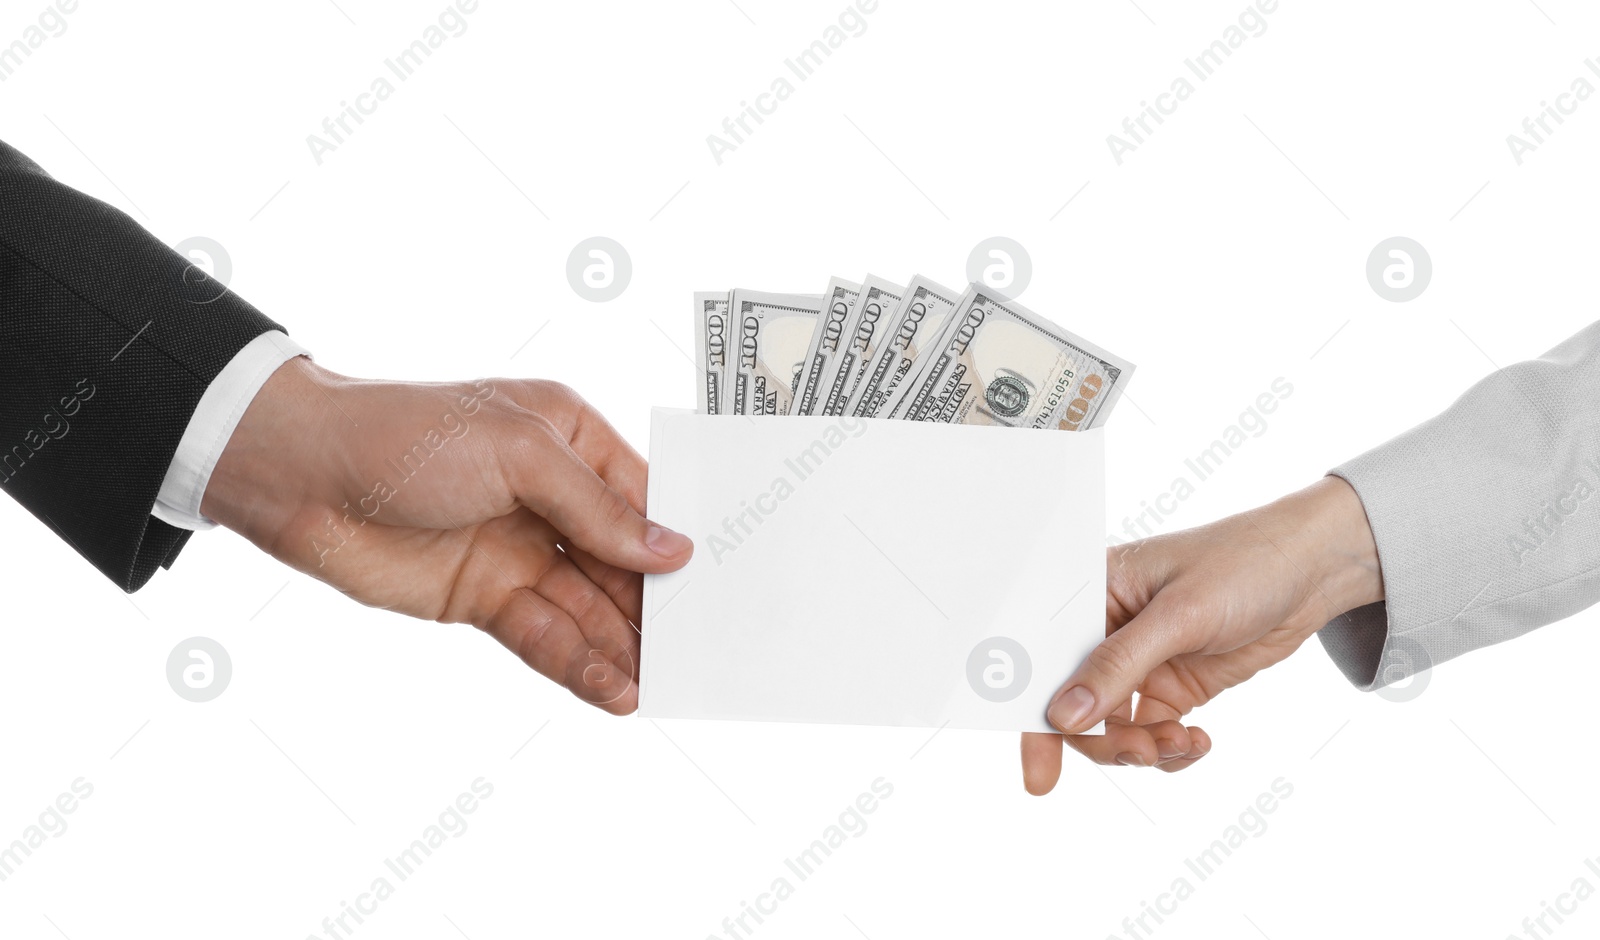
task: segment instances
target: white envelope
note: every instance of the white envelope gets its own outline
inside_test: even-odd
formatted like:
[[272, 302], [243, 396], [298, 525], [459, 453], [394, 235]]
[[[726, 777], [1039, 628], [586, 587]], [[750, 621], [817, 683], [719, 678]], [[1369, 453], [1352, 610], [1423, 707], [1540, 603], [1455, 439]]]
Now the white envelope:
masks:
[[640, 710], [645, 716], [1048, 731], [1045, 713], [1052, 694], [1104, 636], [1105, 565], [1103, 431], [1024, 430], [843, 417], [717, 417], [658, 407], [653, 413], [648, 491], [648, 516], [695, 539], [694, 559], [680, 572], [645, 577]]

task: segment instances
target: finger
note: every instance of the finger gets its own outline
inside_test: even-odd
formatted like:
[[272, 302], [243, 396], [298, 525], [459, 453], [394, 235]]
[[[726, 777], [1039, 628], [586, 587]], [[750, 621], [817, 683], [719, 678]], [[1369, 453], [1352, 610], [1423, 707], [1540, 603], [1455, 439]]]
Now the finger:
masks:
[[575, 621], [591, 648], [599, 650], [613, 663], [634, 678], [638, 677], [639, 635], [609, 596], [564, 555], [559, 555], [533, 587], [538, 594], [555, 603]]
[[1106, 720], [1106, 734], [1097, 736], [1075, 735], [1067, 739], [1075, 748], [1097, 762], [1137, 766], [1159, 766], [1166, 762], [1186, 756], [1192, 748], [1187, 728], [1180, 722], [1181, 713], [1168, 703], [1148, 694], [1140, 693], [1136, 709], [1130, 702], [1123, 702]]
[[[571, 429], [568, 435], [569, 445], [601, 478], [606, 484], [619, 493], [636, 513], [643, 514], [646, 510], [647, 465], [645, 461], [598, 411], [576, 394]], [[642, 618], [642, 578], [635, 572], [609, 565], [574, 545], [563, 545], [565, 550], [583, 572], [604, 590], [637, 628]]]
[[615, 429], [604, 416], [574, 390], [558, 383], [534, 382], [525, 387], [514, 384], [515, 397], [530, 410], [548, 416], [571, 447], [606, 483], [621, 494], [635, 511], [642, 514], [646, 511], [645, 505], [647, 473], [645, 460]]
[[1191, 750], [1191, 740], [1188, 730], [1181, 722], [1174, 720], [1140, 723], [1151, 736], [1155, 747], [1154, 759], [1148, 763], [1153, 766], [1158, 766], [1165, 762], [1184, 757]]
[[1117, 756], [1127, 750], [1125, 742], [1139, 740], [1122, 736], [1123, 732], [1118, 732], [1118, 737], [1109, 742], [1105, 742], [1106, 732], [1133, 724], [1133, 703], [1131, 699], [1120, 703], [1106, 719], [1106, 724], [1101, 735], [1083, 735], [1067, 736], [1064, 741], [1081, 754], [1098, 763], [1115, 765]]
[[1057, 734], [1039, 733], [1022, 733], [1020, 747], [1024, 786], [1029, 794], [1040, 796], [1050, 793], [1060, 777], [1063, 749], [1061, 736]]
[[582, 402], [574, 429], [569, 438], [570, 445], [596, 472], [606, 483], [621, 494], [635, 511], [642, 514], [646, 511], [647, 465], [644, 459], [612, 426], [602, 415], [586, 402]]
[[635, 626], [641, 626], [643, 579], [638, 573], [604, 563], [575, 545], [563, 542], [562, 547], [566, 554], [588, 578], [605, 591], [625, 617]]
[[1171, 670], [1157, 670], [1139, 694], [1137, 706], [1132, 715], [1133, 720], [1143, 726], [1165, 721], [1180, 721], [1184, 712], [1175, 707], [1165, 698], [1150, 691], [1151, 687], [1157, 684], [1156, 680], [1164, 673]]
[[1211, 751], [1211, 741], [1208, 735], [1199, 727], [1192, 727], [1188, 729], [1192, 743], [1190, 751], [1183, 758], [1162, 762], [1157, 768], [1165, 772], [1174, 773], [1193, 765]]
[[1199, 627], [1192, 614], [1169, 594], [1158, 594], [1139, 614], [1096, 646], [1083, 663], [1052, 700], [1046, 715], [1054, 726], [1067, 733], [1081, 732], [1107, 717], [1115, 705], [1129, 699], [1148, 675], [1163, 663], [1175, 656], [1198, 649], [1202, 643]]
[[587, 641], [577, 623], [555, 603], [527, 588], [520, 588], [512, 592], [500, 609], [481, 627], [539, 673], [564, 686], [581, 699], [614, 714], [629, 714], [637, 708], [637, 687], [627, 670], [621, 669]]
[[537, 459], [512, 459], [504, 471], [519, 501], [554, 525], [577, 546], [606, 563], [638, 572], [666, 572], [682, 567], [692, 555], [693, 546], [688, 537], [643, 518], [618, 491], [607, 485], [569, 445], [549, 421], [541, 419], [544, 426], [530, 445]]
[[1184, 757], [1191, 749], [1191, 741], [1187, 727], [1181, 721], [1182, 713], [1179, 709], [1157, 696], [1145, 692], [1140, 694], [1134, 718], [1136, 722], [1147, 729], [1155, 740], [1158, 764]]
[[1069, 735], [1064, 739], [1068, 745], [1093, 762], [1104, 765], [1153, 766], [1158, 758], [1158, 751], [1154, 736], [1142, 726], [1113, 717], [1106, 720], [1104, 733], [1099, 735]]

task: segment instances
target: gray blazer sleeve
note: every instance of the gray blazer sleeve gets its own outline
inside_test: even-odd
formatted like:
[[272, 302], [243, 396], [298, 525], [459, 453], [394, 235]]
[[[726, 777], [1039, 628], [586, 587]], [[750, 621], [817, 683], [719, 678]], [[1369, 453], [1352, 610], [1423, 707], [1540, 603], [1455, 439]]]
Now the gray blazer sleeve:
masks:
[[1348, 612], [1319, 631], [1324, 647], [1353, 685], [1371, 691], [1472, 650], [1507, 640], [1578, 612], [1600, 600], [1600, 324], [1596, 322], [1535, 360], [1509, 365], [1477, 383], [1442, 414], [1331, 471], [1351, 484], [1363, 503], [1379, 552], [1386, 600]]

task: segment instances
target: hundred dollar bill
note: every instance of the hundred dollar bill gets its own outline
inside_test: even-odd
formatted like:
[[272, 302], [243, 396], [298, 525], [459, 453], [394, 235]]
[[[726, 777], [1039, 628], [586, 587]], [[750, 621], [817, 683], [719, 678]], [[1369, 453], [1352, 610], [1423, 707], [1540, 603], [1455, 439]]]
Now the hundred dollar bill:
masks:
[[797, 415], [824, 414], [823, 404], [832, 387], [845, 334], [857, 310], [861, 286], [834, 276], [830, 281], [823, 295], [822, 315], [817, 322], [802, 364], [799, 381], [794, 391], [794, 401], [789, 413]]
[[938, 348], [931, 348], [907, 394], [903, 416], [912, 420], [1028, 428], [1072, 430], [1099, 426], [1106, 420], [1134, 370], [1133, 365], [978, 284], [972, 284], [943, 329]]
[[726, 414], [726, 370], [731, 332], [729, 318], [730, 294], [724, 292], [696, 292], [694, 296], [697, 364], [697, 373], [700, 378], [699, 399], [699, 412], [705, 414]]
[[873, 341], [877, 344], [868, 351], [868, 362], [846, 406], [846, 412], [854, 416], [898, 417], [902, 407], [901, 394], [917, 370], [919, 354], [936, 341], [950, 312], [955, 308], [960, 295], [920, 275], [916, 275], [904, 290], [899, 307], [890, 314]]
[[864, 380], [873, 355], [882, 344], [888, 332], [890, 318], [898, 310], [906, 289], [870, 273], [862, 282], [859, 301], [853, 315], [845, 324], [830, 390], [813, 413], [832, 415], [849, 415], [851, 401]]
[[821, 295], [768, 293], [736, 288], [730, 298], [735, 340], [726, 374], [729, 396], [725, 413], [739, 415], [785, 415], [789, 413], [799, 371], [822, 309]]

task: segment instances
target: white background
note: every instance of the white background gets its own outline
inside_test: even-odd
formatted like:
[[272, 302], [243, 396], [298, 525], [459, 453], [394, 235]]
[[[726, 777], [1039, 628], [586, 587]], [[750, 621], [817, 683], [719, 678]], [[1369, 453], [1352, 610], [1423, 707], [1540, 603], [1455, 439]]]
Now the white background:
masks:
[[[650, 404], [692, 404], [690, 292], [734, 286], [818, 292], [831, 274], [958, 281], [977, 241], [1004, 234], [1029, 249], [1035, 274], [1020, 300], [1140, 365], [1130, 396], [1110, 425], [1107, 530], [1115, 532], [1280, 375], [1294, 394], [1162, 528], [1194, 525], [1272, 499], [1437, 411], [1494, 367], [1542, 353], [1592, 317], [1599, 103], [1588, 101], [1519, 167], [1504, 139], [1600, 56], [1596, 13], [1573, 0], [1449, 5], [1287, 2], [1120, 167], [1104, 141], [1245, 9], [1234, 1], [936, 4], [890, 0], [720, 166], [704, 141], [837, 18], [844, 0], [532, 5], [490, 0], [319, 167], [305, 140], [435, 19], [444, 2], [86, 3], [0, 87], [0, 134], [65, 181], [123, 208], [169, 243], [203, 234], [230, 251], [234, 286], [337, 371], [387, 377], [546, 376], [576, 385], [643, 450]], [[360, 608], [220, 531], [195, 537], [177, 565], [130, 600], [10, 501], [4, 502], [0, 842], [15, 838], [78, 776], [95, 787], [69, 823], [0, 885], [0, 933], [15, 938], [307, 936], [354, 898], [478, 776], [494, 795], [354, 933], [356, 937], [708, 936], [755, 897], [877, 777], [894, 786], [869, 823], [754, 931], [764, 937], [1107, 936], [1183, 874], [1196, 888], [1155, 936], [1341, 937], [1356, 934], [1505, 937], [1582, 876], [1596, 844], [1588, 691], [1599, 646], [1592, 612], [1435, 669], [1423, 694], [1403, 705], [1352, 691], [1316, 644], [1200, 712], [1216, 750], [1182, 775], [1068, 762], [1062, 786], [1042, 801], [1022, 793], [1012, 735], [610, 719], [536, 676], [484, 635]], [[187, 703], [168, 688], [163, 665], [174, 643], [200, 634], [231, 651], [233, 684], [213, 703]], [[1435, 262], [1432, 286], [1409, 304], [1381, 300], [1363, 275], [1371, 247], [1392, 234], [1418, 239]], [[563, 273], [570, 248], [596, 233], [617, 239], [633, 257], [633, 283], [609, 304], [580, 300]], [[1203, 882], [1184, 867], [1280, 776], [1294, 788], [1267, 825]], [[44, 2], [6, 0], [0, 42], [18, 39]], [[1585, 901], [1558, 934], [1600, 930], [1600, 902]]]

